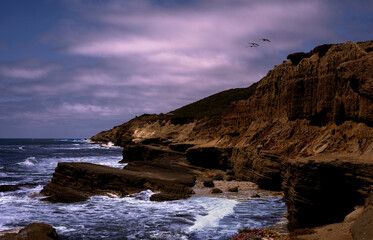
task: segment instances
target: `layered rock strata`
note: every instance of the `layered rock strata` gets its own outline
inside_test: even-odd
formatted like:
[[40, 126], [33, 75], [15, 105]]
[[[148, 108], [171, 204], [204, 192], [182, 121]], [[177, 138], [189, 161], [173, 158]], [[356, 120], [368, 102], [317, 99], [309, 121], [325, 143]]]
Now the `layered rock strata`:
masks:
[[309, 160], [305, 162], [301, 161], [286, 162], [283, 166], [283, 186], [286, 203], [288, 207], [290, 229], [310, 227], [336, 222], [341, 222], [347, 214], [353, 211], [355, 206], [364, 204], [364, 200], [372, 190], [373, 182], [373, 164], [349, 162], [345, 162], [337, 159], [332, 161], [319, 161]]

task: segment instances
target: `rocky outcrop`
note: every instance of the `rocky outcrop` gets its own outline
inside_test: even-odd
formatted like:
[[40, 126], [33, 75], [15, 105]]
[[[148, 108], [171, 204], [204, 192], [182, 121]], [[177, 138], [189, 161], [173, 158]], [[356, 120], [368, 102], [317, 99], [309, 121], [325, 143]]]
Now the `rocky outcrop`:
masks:
[[[361, 203], [363, 196], [369, 193], [369, 185], [373, 176], [373, 171], [366, 171], [373, 163], [373, 41], [359, 43], [329, 44], [319, 46], [308, 53], [298, 53], [289, 55], [289, 59], [268, 72], [267, 76], [258, 82], [247, 97], [235, 102], [218, 115], [205, 115], [197, 117], [184, 117], [179, 119], [173, 115], [176, 111], [166, 115], [148, 115], [136, 118], [110, 131], [100, 133], [91, 139], [98, 141], [111, 141], [125, 148], [124, 153], [132, 159], [151, 159], [171, 158], [170, 151], [185, 152], [189, 163], [195, 166], [232, 171], [237, 179], [253, 181], [263, 188], [277, 190], [283, 188], [289, 211], [290, 224], [294, 227], [314, 226], [339, 220], [356, 204]], [[144, 143], [145, 140], [157, 138], [167, 140], [159, 142]], [[195, 112], [200, 107], [192, 104], [187, 107]], [[141, 148], [144, 153], [130, 153]], [[318, 218], [313, 217], [312, 213], [319, 213]], [[335, 162], [336, 157], [342, 160]], [[355, 198], [348, 197], [350, 193]], [[180, 148], [174, 146], [186, 146]]]
[[373, 164], [349, 162], [345, 162], [337, 159], [333, 161], [319, 161], [311, 160], [304, 162], [295, 161], [287, 163], [283, 165], [283, 187], [286, 204], [288, 208], [290, 226], [292, 229], [310, 227], [336, 222], [341, 222], [347, 214], [353, 211], [356, 205], [362, 205], [365, 199], [369, 194], [373, 185]]
[[0, 240], [59, 240], [59, 237], [55, 229], [51, 226], [47, 224], [43, 223], [36, 222], [30, 224], [24, 228], [22, 229], [17, 233], [7, 233], [2, 236], [0, 236]]
[[119, 169], [88, 163], [66, 163], [60, 162], [57, 167], [50, 182], [45, 186], [41, 192], [42, 195], [47, 196], [45, 200], [51, 202], [70, 202], [83, 201], [94, 195], [104, 195], [122, 197], [148, 189], [156, 192], [159, 191], [171, 200], [189, 197], [193, 192], [191, 188], [194, 184], [195, 179], [193, 175], [184, 168], [174, 166], [158, 164], [154, 166], [150, 165], [129, 165], [129, 169]]

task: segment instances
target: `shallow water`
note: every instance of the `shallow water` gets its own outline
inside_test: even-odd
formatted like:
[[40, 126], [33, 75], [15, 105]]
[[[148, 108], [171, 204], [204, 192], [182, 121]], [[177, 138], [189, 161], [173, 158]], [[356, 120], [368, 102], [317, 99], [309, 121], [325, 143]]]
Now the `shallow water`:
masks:
[[206, 197], [193, 197], [189, 199], [165, 202], [153, 202], [149, 201], [152, 191], [146, 191], [136, 197], [129, 198], [112, 198], [101, 196], [90, 197], [89, 201], [71, 204], [53, 204], [41, 202], [38, 198], [31, 198], [27, 196], [33, 192], [39, 192], [50, 179], [58, 162], [89, 162], [121, 168], [125, 165], [117, 163], [121, 158], [121, 148], [113, 147], [104, 147], [89, 144], [79, 139], [73, 139], [57, 140], [53, 139], [33, 140], [9, 140], [1, 139], [0, 144], [0, 185], [9, 184], [30, 184], [17, 191], [0, 193], [0, 230], [26, 225], [31, 222], [38, 221], [50, 224], [56, 228], [62, 240], [67, 239], [225, 239], [235, 233], [239, 227], [263, 227], [271, 225], [279, 221], [286, 210], [282, 198], [249, 199], [244, 201], [240, 201], [233, 199]]

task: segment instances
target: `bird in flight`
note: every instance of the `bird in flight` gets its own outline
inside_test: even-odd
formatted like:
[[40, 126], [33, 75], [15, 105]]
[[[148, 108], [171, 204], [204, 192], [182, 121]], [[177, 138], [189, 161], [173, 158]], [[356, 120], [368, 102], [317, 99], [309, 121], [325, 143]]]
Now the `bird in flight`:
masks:
[[264, 42], [272, 42], [268, 39], [264, 38], [258, 40], [262, 40]]
[[247, 47], [257, 47], [260, 45], [256, 43], [247, 43], [250, 45]]

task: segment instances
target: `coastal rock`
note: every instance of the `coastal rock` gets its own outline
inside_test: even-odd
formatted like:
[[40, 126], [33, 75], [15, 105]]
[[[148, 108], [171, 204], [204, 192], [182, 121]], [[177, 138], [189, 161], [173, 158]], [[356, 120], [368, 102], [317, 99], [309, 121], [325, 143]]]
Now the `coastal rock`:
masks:
[[227, 190], [230, 192], [238, 192], [238, 187], [236, 186], [234, 187], [232, 187]]
[[136, 161], [150, 161], [166, 159], [169, 161], [169, 160], [174, 159], [176, 160], [184, 157], [184, 153], [179, 152], [171, 150], [166, 148], [162, 148], [158, 146], [139, 144], [133, 144], [129, 145], [126, 145], [123, 149], [123, 160], [119, 161], [122, 163], [126, 163]]
[[186, 153], [186, 156], [189, 162], [193, 165], [214, 169], [214, 168], [219, 169], [225, 170], [230, 167], [231, 167], [229, 162], [228, 161], [232, 153], [232, 149], [230, 148], [205, 147], [195, 147], [188, 149]]
[[183, 168], [179, 168], [175, 166], [161, 165], [132, 165], [128, 169], [120, 169], [88, 163], [66, 163], [60, 162], [57, 167], [50, 182], [45, 186], [41, 192], [42, 195], [47, 196], [44, 200], [52, 202], [70, 202], [83, 201], [94, 195], [113, 195], [122, 197], [148, 189], [155, 191], [160, 191], [169, 195], [173, 195], [172, 199], [177, 199], [189, 197], [193, 192], [191, 188], [194, 184], [195, 179], [194, 176]]
[[329, 161], [316, 161], [312, 160], [307, 162], [291, 162], [284, 164], [283, 177], [283, 189], [288, 210], [289, 227], [292, 229], [318, 226], [343, 221], [345, 216], [349, 213], [353, 211], [356, 205], [361, 205], [369, 194], [371, 185], [373, 185], [373, 179], [372, 175], [373, 169], [373, 164], [344, 162], [339, 160]]
[[176, 151], [185, 153], [188, 149], [194, 146], [195, 146], [195, 144], [187, 143], [173, 143], [169, 145], [170, 149]]
[[18, 233], [8, 233], [2, 236], [0, 236], [0, 240], [59, 240], [59, 237], [55, 229], [51, 226], [47, 224], [38, 222], [35, 222], [30, 224], [24, 228], [19, 231]]
[[281, 189], [282, 178], [280, 168], [281, 170], [282, 161], [280, 157], [281, 155], [276, 152], [266, 151], [262, 151], [258, 154], [251, 152], [246, 149], [239, 149], [235, 152], [234, 156], [236, 159], [235, 164], [233, 168], [237, 177], [244, 180], [255, 182], [259, 187], [263, 189], [280, 191]]
[[210, 192], [214, 194], [222, 193], [222, 190], [218, 188], [213, 188], [213, 190], [212, 188]]
[[203, 182], [203, 186], [206, 187], [210, 188], [215, 186], [213, 181], [211, 180], [206, 180]]

